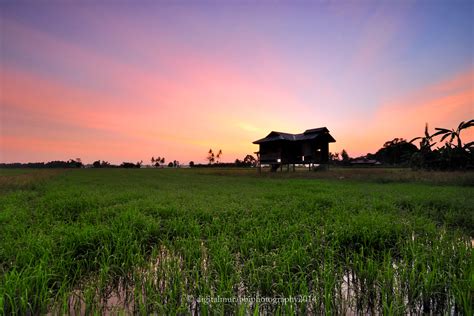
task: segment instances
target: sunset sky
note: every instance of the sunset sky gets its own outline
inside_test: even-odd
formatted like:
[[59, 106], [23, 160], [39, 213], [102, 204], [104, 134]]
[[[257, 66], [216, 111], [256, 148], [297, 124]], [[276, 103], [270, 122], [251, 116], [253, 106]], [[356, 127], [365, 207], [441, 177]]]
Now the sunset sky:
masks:
[[[87, 164], [99, 159], [116, 163], [142, 160], [147, 164], [152, 156], [164, 156], [169, 160], [204, 162], [208, 149], [223, 150], [223, 160], [230, 162], [258, 150], [252, 141], [264, 137], [272, 130], [298, 133], [310, 128], [326, 126], [337, 141], [329, 147], [332, 152], [346, 149], [352, 157], [376, 151], [386, 141], [398, 137], [410, 139], [423, 133], [425, 122], [431, 127], [453, 128], [461, 121], [474, 118], [474, 1], [328, 1], [289, 3], [216, 2], [210, 1], [175, 4], [146, 1], [86, 1], [81, 4], [52, 0], [48, 1], [0, 1], [0, 162], [16, 162], [62, 160], [79, 157]], [[473, 140], [474, 132], [464, 134], [464, 141]]]

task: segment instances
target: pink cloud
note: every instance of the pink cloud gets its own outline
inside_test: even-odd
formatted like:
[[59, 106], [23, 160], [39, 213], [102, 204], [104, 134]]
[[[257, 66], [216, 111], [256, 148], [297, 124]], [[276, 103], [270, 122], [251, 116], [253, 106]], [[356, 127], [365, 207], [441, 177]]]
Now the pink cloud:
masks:
[[[358, 39], [352, 62], [351, 64], [355, 72], [363, 73], [365, 69], [369, 68], [374, 65], [387, 49], [390, 49], [390, 45], [396, 38], [397, 34], [403, 30], [405, 19], [403, 12], [411, 4], [405, 3], [400, 3], [396, 6], [387, 6], [380, 3], [374, 13], [366, 18], [362, 23], [360, 40]], [[393, 9], [397, 6], [397, 10]]]
[[[28, 150], [35, 149], [39, 151], [49, 148], [52, 154], [67, 148], [63, 143], [79, 142], [77, 156], [92, 155], [101, 147], [104, 155], [114, 157], [102, 159], [122, 159], [123, 154], [109, 148], [115, 144], [103, 134], [113, 134], [116, 142], [122, 141], [123, 146], [129, 148], [133, 143], [144, 146], [136, 149], [137, 158], [155, 152], [168, 152], [183, 159], [206, 151], [209, 146], [222, 148], [231, 160], [254, 150], [251, 141], [262, 136], [256, 132], [250, 134], [242, 132], [235, 122], [243, 121], [260, 125], [262, 129], [278, 128], [287, 129], [291, 124], [287, 119], [297, 111], [298, 105], [287, 90], [276, 89], [270, 75], [267, 82], [262, 82], [221, 61], [214, 61], [187, 56], [172, 56], [180, 61], [173, 64], [178, 78], [174, 81], [154, 75], [152, 70], [148, 73], [121, 62], [78, 47], [73, 44], [59, 40], [43, 33], [10, 23], [10, 31], [26, 42], [42, 42], [39, 54], [44, 58], [53, 58], [55, 63], [68, 68], [73, 59], [74, 69], [93, 79], [96, 74], [118, 93], [103, 92], [69, 84], [56, 77], [45, 76], [21, 68], [4, 65], [0, 77], [3, 91], [0, 101], [5, 108], [38, 123], [45, 131], [48, 127], [50, 132], [37, 135], [32, 127], [23, 126], [21, 135], [14, 135], [15, 130], [2, 130], [1, 138], [6, 138], [4, 159], [13, 160], [32, 156], [22, 154], [18, 146]], [[77, 130], [91, 129], [96, 133], [96, 140], [77, 134]], [[55, 122], [71, 127], [55, 130]], [[30, 144], [21, 138], [24, 134], [31, 138]], [[17, 145], [11, 140], [18, 136]], [[277, 67], [277, 62], [266, 66]]]
[[[474, 110], [474, 93], [473, 82], [474, 70], [469, 70], [460, 73], [453, 77], [429, 86], [397, 100], [380, 105], [374, 116], [374, 120], [354, 122], [355, 128], [350, 132], [346, 131], [336, 146], [339, 150], [345, 148], [354, 155], [359, 155], [375, 151], [382, 146], [385, 141], [398, 137], [402, 137], [409, 140], [423, 134], [425, 123], [428, 123], [432, 132], [435, 127], [456, 128], [459, 123], [473, 118]], [[463, 132], [463, 141], [468, 142], [474, 140], [474, 134], [472, 128]]]
[[[130, 51], [145, 59], [140, 67], [115, 55], [106, 53], [26, 27], [13, 21], [5, 22], [9, 36], [16, 38], [14, 42], [17, 49], [24, 51], [31, 49], [31, 43], [38, 43], [37, 57], [63, 70], [65, 75], [78, 75], [90, 81], [90, 85], [74, 85], [60, 76], [42, 73], [2, 63], [0, 101], [3, 111], [10, 112], [1, 117], [24, 122], [20, 129], [6, 123], [1, 130], [2, 154], [1, 160], [10, 161], [16, 160], [27, 161], [40, 156], [43, 160], [81, 157], [85, 160], [103, 159], [115, 162], [144, 160], [151, 155], [164, 155], [170, 159], [203, 161], [208, 148], [223, 149], [225, 161], [232, 161], [258, 149], [251, 142], [266, 135], [271, 129], [297, 133], [310, 127], [328, 126], [338, 142], [331, 146], [331, 151], [339, 151], [344, 147], [352, 155], [374, 152], [386, 141], [397, 137], [411, 138], [420, 134], [426, 121], [432, 126], [455, 127], [459, 121], [471, 118], [473, 102], [473, 71], [469, 70], [439, 83], [379, 105], [375, 113], [361, 113], [360, 117], [337, 117], [337, 106], [347, 106], [352, 100], [334, 83], [315, 71], [307, 72], [284, 59], [268, 44], [261, 41], [256, 58], [262, 61], [257, 70], [237, 65], [226, 59], [224, 54], [205, 55], [190, 51], [186, 45], [160, 32], [155, 33], [159, 40], [150, 40], [142, 26], [124, 18], [120, 24], [102, 22], [98, 28], [116, 44], [126, 45]], [[400, 25], [399, 19], [390, 20], [386, 29], [372, 29], [384, 16], [375, 15], [375, 21], [369, 22], [355, 59], [356, 66], [367, 66], [392, 40]], [[303, 99], [298, 96], [299, 89], [310, 91], [311, 98]], [[465, 139], [473, 138], [471, 132], [466, 134]], [[102, 28], [111, 24], [115, 30]]]

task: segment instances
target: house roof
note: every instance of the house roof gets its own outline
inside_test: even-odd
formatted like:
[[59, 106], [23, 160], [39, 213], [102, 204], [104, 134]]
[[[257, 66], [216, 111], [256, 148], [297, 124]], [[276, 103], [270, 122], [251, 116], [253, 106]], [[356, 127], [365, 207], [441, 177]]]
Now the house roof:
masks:
[[335, 139], [329, 134], [329, 130], [325, 127], [309, 129], [304, 132], [300, 134], [293, 134], [281, 132], [273, 131], [264, 138], [257, 140], [252, 143], [259, 144], [269, 142], [285, 140], [288, 141], [297, 141], [310, 140], [315, 139], [322, 136], [328, 136], [328, 142], [335, 142]]

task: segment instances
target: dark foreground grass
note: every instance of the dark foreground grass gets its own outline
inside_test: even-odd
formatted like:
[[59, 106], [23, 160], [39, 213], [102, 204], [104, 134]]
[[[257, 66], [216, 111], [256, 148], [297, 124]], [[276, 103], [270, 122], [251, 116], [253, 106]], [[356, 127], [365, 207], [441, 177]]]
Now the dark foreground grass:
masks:
[[253, 173], [194, 170], [105, 170], [72, 170], [16, 183], [14, 178], [28, 176], [20, 173], [0, 181], [0, 268], [2, 274], [0, 288], [0, 305], [4, 314], [49, 313], [90, 313], [110, 310], [140, 313], [247, 313], [251, 312], [292, 313], [314, 313], [383, 312], [388, 314], [453, 313], [472, 315], [474, 271], [471, 238], [474, 234], [474, 189], [470, 186], [427, 184], [407, 181], [403, 182], [353, 179], [308, 179], [274, 175], [257, 176]]

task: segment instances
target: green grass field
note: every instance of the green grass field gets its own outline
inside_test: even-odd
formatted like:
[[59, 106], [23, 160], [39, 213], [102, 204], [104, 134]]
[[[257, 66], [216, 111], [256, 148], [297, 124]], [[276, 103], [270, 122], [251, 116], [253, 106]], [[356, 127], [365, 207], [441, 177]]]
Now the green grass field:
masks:
[[257, 175], [256, 170], [225, 170], [195, 169], [167, 170], [83, 169], [79, 170], [22, 170], [0, 172], [0, 303], [4, 314], [84, 313], [123, 312], [171, 314], [198, 311], [202, 313], [319, 313], [382, 312], [386, 314], [453, 313], [473, 315], [474, 266], [472, 240], [474, 233], [474, 191], [472, 173], [417, 173], [406, 170], [334, 170], [318, 173], [300, 172]]

